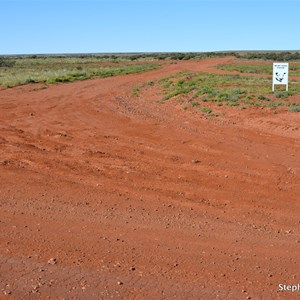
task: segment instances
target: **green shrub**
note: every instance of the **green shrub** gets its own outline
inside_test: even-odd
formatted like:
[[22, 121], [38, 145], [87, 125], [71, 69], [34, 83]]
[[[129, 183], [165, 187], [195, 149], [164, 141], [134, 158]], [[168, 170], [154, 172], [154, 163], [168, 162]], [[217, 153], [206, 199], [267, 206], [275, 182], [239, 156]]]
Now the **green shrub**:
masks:
[[14, 66], [16, 62], [14, 60], [6, 58], [0, 58], [0, 67], [10, 68]]
[[208, 114], [212, 112], [212, 110], [210, 108], [206, 107], [202, 107], [201, 110], [202, 112], [207, 113], [208, 113]]
[[205, 86], [205, 87], [202, 88], [199, 92], [202, 94], [215, 94], [215, 90], [214, 88]]
[[228, 102], [225, 104], [229, 107], [232, 107], [239, 106], [239, 103], [237, 102]]
[[259, 95], [258, 98], [258, 100], [265, 101], [270, 101], [270, 98], [266, 97], [262, 95]]
[[237, 102], [239, 99], [240, 98], [236, 95], [229, 95], [228, 100], [232, 102]]
[[280, 106], [284, 104], [281, 102], [276, 101], [274, 102], [269, 103], [265, 106], [267, 107], [272, 108], [278, 108], [276, 107]]
[[217, 97], [218, 100], [223, 101], [227, 101], [229, 98], [229, 94], [227, 93], [220, 93]]
[[237, 88], [233, 88], [232, 91], [233, 94], [243, 94], [247, 93], [246, 89]]
[[137, 97], [140, 90], [139, 85], [138, 87], [137, 85], [133, 87], [132, 92], [133, 96]]
[[277, 92], [274, 94], [276, 98], [287, 98], [288, 97], [288, 93], [286, 92]]
[[289, 107], [289, 109], [287, 110], [294, 112], [300, 112], [300, 105], [296, 105], [298, 106], [293, 106]]

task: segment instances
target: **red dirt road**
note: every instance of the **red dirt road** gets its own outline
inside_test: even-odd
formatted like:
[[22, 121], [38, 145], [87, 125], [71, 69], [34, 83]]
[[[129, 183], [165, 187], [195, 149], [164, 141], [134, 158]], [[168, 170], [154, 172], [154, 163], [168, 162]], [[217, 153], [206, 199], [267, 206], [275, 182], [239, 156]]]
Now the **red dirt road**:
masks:
[[228, 61], [232, 58], [219, 58], [196, 62], [190, 61], [164, 65], [161, 69], [142, 74], [123, 76], [51, 86], [44, 90], [34, 90], [30, 85], [0, 91], [0, 298], [17, 299], [219, 299], [298, 299], [300, 292], [280, 292], [277, 285], [300, 283], [299, 126], [299, 114], [285, 111], [252, 109], [241, 111], [235, 108], [228, 109], [223, 117], [209, 119], [197, 111], [184, 111], [171, 101], [162, 104], [156, 103], [161, 97], [156, 87], [148, 87], [137, 97], [132, 96], [133, 86], [170, 75], [184, 69], [198, 71], [214, 71], [211, 66]]

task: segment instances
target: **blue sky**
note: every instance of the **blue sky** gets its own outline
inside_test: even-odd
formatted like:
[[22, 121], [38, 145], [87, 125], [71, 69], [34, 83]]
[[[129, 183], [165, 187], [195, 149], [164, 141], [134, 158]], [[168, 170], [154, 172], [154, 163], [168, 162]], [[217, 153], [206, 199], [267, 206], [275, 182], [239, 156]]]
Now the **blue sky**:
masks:
[[109, 0], [64, 0], [37, 0], [33, 1], [19, 0], [0, 0], [0, 54], [60, 53], [115, 52], [177, 52], [184, 51], [191, 52], [235, 50], [300, 50], [300, 24], [299, 20], [300, 6], [300, 0], [238, 0], [234, 1], [218, 0], [139, 0]]

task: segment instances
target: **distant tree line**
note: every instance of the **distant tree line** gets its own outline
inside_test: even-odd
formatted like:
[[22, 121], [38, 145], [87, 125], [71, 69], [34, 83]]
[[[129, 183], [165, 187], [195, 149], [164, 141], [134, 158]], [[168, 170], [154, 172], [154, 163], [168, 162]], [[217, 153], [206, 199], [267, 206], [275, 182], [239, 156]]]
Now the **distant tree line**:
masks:
[[277, 52], [273, 51], [275, 52], [251, 52], [239, 53], [235, 53], [235, 56], [239, 58], [254, 59], [269, 60], [278, 61], [282, 61], [299, 60], [300, 58], [300, 52], [291, 52], [287, 51]]
[[246, 52], [189, 52], [187, 53], [183, 52], [175, 53], [177, 52], [165, 53], [151, 53], [129, 54], [124, 54], [118, 55], [119, 54], [100, 56], [98, 57], [100, 58], [114, 59], [127, 58], [133, 61], [138, 60], [147, 59], [170, 60], [181, 60], [202, 59], [206, 58], [217, 57], [234, 56], [238, 58], [250, 59], [271, 60], [277, 61], [282, 60], [280, 61], [300, 60], [300, 51], [296, 52], [283, 51], [281, 52], [250, 52], [244, 51]]
[[71, 57], [104, 59], [114, 60], [123, 59], [135, 61], [138, 60], [183, 60], [202, 59], [214, 57], [236, 56], [237, 58], [250, 59], [271, 60], [276, 61], [281, 61], [300, 60], [300, 51], [288, 52], [290, 51], [273, 51], [267, 52], [243, 51], [241, 52], [180, 52], [158, 53], [123, 53], [101, 54], [69, 54], [47, 55], [26, 55], [4, 56], [0, 57], [0, 67], [10, 67], [14, 66], [16, 59], [31, 58], [29, 59], [44, 58], [67, 58]]
[[217, 57], [230, 56], [235, 54], [232, 52], [207, 52], [203, 53], [199, 52], [171, 52], [169, 53], [152, 53], [130, 54], [127, 57], [131, 60], [151, 59], [160, 60], [183, 60], [200, 59], [212, 57]]

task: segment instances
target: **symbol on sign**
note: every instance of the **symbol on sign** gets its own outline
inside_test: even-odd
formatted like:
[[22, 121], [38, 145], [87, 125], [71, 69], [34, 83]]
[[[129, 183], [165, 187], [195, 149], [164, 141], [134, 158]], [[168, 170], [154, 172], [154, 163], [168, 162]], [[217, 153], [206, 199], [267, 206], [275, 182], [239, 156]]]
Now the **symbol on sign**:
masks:
[[272, 91], [274, 91], [275, 87], [275, 85], [286, 85], [286, 91], [288, 91], [288, 82], [289, 64], [287, 63], [273, 63], [273, 76], [272, 87]]
[[276, 75], [275, 79], [279, 82], [282, 82], [283, 81], [286, 74], [285, 72], [283, 73], [276, 72], [275, 75]]

